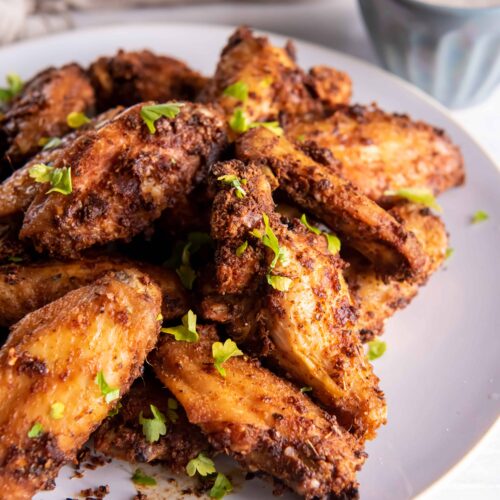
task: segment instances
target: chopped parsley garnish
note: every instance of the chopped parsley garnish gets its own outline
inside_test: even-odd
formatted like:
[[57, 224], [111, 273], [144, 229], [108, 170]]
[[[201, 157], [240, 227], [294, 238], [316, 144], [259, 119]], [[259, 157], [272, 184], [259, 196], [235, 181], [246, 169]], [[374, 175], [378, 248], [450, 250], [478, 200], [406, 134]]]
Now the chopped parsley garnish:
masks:
[[108, 413], [108, 417], [113, 417], [117, 415], [122, 407], [121, 403], [119, 401], [116, 406], [117, 407], [112, 408]]
[[197, 342], [199, 340], [199, 336], [196, 330], [197, 315], [190, 309], [182, 318], [182, 324], [178, 326], [174, 327], [162, 328], [161, 332], [173, 335], [177, 341], [193, 342]]
[[448, 247], [446, 250], [445, 255], [445, 259], [449, 259], [453, 254], [454, 252], [454, 248]]
[[179, 114], [182, 103], [165, 103], [163, 104], [144, 106], [141, 109], [140, 115], [143, 120], [147, 126], [150, 133], [153, 134], [156, 132], [155, 122], [162, 117], [169, 118], [175, 118]]
[[14, 263], [18, 263], [23, 261], [24, 259], [22, 257], [16, 256], [11, 256], [6, 259], [10, 262]]
[[293, 279], [283, 276], [274, 275], [267, 273], [266, 277], [268, 284], [278, 291], [285, 292], [289, 290], [293, 283]]
[[256, 122], [250, 123], [248, 128], [250, 129], [259, 127], [263, 127], [269, 130], [275, 134], [275, 135], [282, 136], [284, 133], [283, 129], [280, 126], [278, 121], [272, 121], [270, 122]]
[[429, 189], [423, 188], [402, 188], [397, 190], [388, 190], [384, 192], [384, 196], [403, 198], [415, 203], [421, 204], [425, 206], [433, 209], [441, 213], [442, 209], [437, 202], [433, 194]]
[[341, 245], [340, 239], [334, 234], [323, 231], [316, 227], [311, 225], [307, 220], [306, 214], [302, 214], [300, 220], [305, 227], [314, 234], [318, 235], [322, 234], [326, 239], [328, 251], [334, 254], [338, 253], [340, 251]]
[[312, 387], [309, 386], [305, 386], [300, 389], [300, 391], [301, 393], [310, 392], [312, 391]]
[[6, 103], [11, 101], [14, 97], [20, 93], [23, 87], [23, 83], [20, 76], [15, 73], [10, 73], [6, 75], [7, 88], [0, 88], [0, 102], [4, 102]]
[[37, 143], [41, 146], [43, 146], [43, 151], [53, 149], [58, 147], [62, 144], [62, 140], [58, 137], [51, 137], [49, 138], [45, 137], [47, 138], [43, 138]]
[[300, 134], [300, 135], [296, 137], [296, 141], [300, 143], [301, 143], [305, 142], [306, 138], [305, 134]]
[[98, 386], [101, 392], [102, 396], [104, 396], [106, 403], [110, 403], [120, 397], [120, 393], [119, 388], [114, 388], [110, 386], [106, 381], [102, 369], [96, 374], [95, 382]]
[[209, 494], [210, 497], [216, 499], [222, 499], [225, 495], [233, 490], [232, 484], [224, 474], [218, 472], [215, 482], [210, 491]]
[[180, 266], [175, 270], [180, 279], [184, 287], [191, 290], [194, 282], [196, 278], [196, 273], [192, 267], [190, 262], [191, 254], [190, 249], [193, 243], [189, 242], [184, 246], [182, 251], [181, 258], [181, 262]]
[[186, 471], [189, 476], [192, 477], [197, 473], [204, 477], [210, 474], [216, 473], [215, 463], [201, 451], [196, 458], [191, 459], [188, 463], [186, 467]]
[[138, 484], [144, 486], [155, 486], [157, 485], [157, 481], [152, 477], [145, 474], [142, 470], [138, 468], [135, 471], [131, 478], [132, 481], [136, 484]]
[[227, 174], [227, 175], [218, 176], [217, 180], [231, 186], [235, 189], [237, 198], [244, 198], [246, 195], [246, 191], [243, 189], [242, 184], [246, 184], [246, 180], [238, 178], [236, 175]]
[[368, 351], [367, 355], [369, 360], [371, 361], [381, 357], [385, 352], [387, 347], [385, 342], [377, 339], [376, 339], [369, 342], [368, 343]]
[[168, 398], [167, 403], [167, 416], [172, 423], [176, 423], [179, 417], [177, 412], [178, 408], [178, 402], [174, 399], [172, 398]]
[[163, 318], [164, 319], [162, 314], [160, 313], [159, 313], [156, 318], [156, 321], [161, 322], [163, 322]]
[[153, 418], [143, 418], [143, 413], [141, 410], [139, 417], [139, 422], [142, 426], [142, 430], [143, 434], [148, 442], [151, 443], [158, 441], [161, 436], [165, 435], [167, 431], [166, 423], [166, 418], [164, 414], [160, 412], [158, 408], [154, 405], [150, 403], [150, 409], [153, 415]]
[[302, 215], [300, 218], [301, 223], [311, 232], [317, 235], [319, 235], [323, 232], [320, 229], [313, 226], [309, 224], [309, 223], [307, 220], [306, 214], [302, 214]]
[[36, 438], [40, 436], [44, 431], [41, 423], [37, 422], [32, 427], [28, 432], [28, 434], [27, 434], [29, 438]]
[[225, 89], [223, 93], [225, 96], [229, 96], [234, 98], [242, 102], [246, 101], [248, 97], [248, 86], [245, 82], [239, 81], [230, 85]]
[[283, 135], [283, 130], [277, 121], [267, 122], [250, 122], [247, 117], [243, 109], [239, 107], [234, 110], [234, 111], [229, 121], [230, 128], [236, 133], [241, 134], [253, 128], [262, 127], [266, 128], [275, 134], [280, 136]]
[[485, 211], [481, 210], [477, 210], [473, 215], [471, 219], [471, 223], [474, 224], [479, 223], [485, 221], [489, 219], [489, 214]]
[[221, 376], [226, 377], [226, 370], [222, 365], [228, 360], [232, 357], [239, 356], [243, 355], [243, 353], [238, 347], [236, 343], [232, 339], [227, 339], [223, 344], [220, 342], [215, 342], [212, 346], [212, 354], [214, 361], [214, 365], [216, 369], [217, 369]]
[[33, 165], [29, 170], [29, 176], [34, 179], [38, 183], [44, 183], [48, 182], [52, 187], [45, 193], [49, 194], [53, 192], [57, 192], [66, 195], [70, 194], [72, 190], [71, 167], [56, 168], [42, 163]]
[[51, 405], [50, 412], [50, 416], [52, 419], [59, 420], [63, 418], [64, 416], [65, 405], [61, 402], [56, 402]]
[[91, 120], [82, 112], [72, 112], [67, 115], [67, 119], [66, 119], [68, 126], [75, 129], [79, 128], [84, 125], [90, 123]]
[[246, 250], [248, 246], [248, 242], [246, 239], [246, 241], [241, 244], [241, 245], [237, 247], [235, 252], [236, 256], [241, 257], [244, 253]]

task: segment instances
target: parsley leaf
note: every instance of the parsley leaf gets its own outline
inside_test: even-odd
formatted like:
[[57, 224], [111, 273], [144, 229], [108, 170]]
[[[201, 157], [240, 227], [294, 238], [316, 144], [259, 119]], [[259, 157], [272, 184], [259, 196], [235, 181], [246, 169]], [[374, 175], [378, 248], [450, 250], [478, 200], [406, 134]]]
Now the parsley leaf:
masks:
[[96, 374], [95, 382], [98, 386], [102, 394], [105, 398], [106, 403], [110, 403], [120, 397], [120, 393], [119, 388], [114, 388], [110, 386], [106, 381], [102, 369]]
[[84, 125], [90, 123], [91, 120], [82, 112], [72, 112], [68, 114], [66, 119], [68, 126], [75, 129], [79, 128]]
[[175, 327], [161, 328], [161, 332], [173, 335], [177, 341], [193, 342], [197, 342], [199, 340], [199, 336], [196, 330], [197, 316], [190, 309], [182, 318], [182, 324]]
[[288, 291], [293, 283], [292, 279], [288, 277], [275, 275], [268, 273], [266, 277], [268, 284], [278, 291], [284, 292]]
[[63, 418], [64, 416], [65, 405], [61, 402], [56, 402], [51, 405], [50, 414], [51, 419], [59, 420]]
[[309, 386], [305, 386], [300, 389], [300, 391], [301, 393], [310, 392], [312, 391], [312, 387]]
[[301, 223], [311, 232], [317, 235], [319, 235], [323, 232], [318, 228], [317, 228], [309, 224], [307, 220], [306, 214], [302, 214], [302, 215], [300, 218]]
[[194, 282], [197, 276], [195, 271], [191, 266], [190, 259], [191, 255], [190, 248], [193, 244], [189, 241], [184, 247], [182, 251], [181, 258], [181, 262], [180, 266], [175, 270], [185, 288], [191, 290]]
[[30, 439], [39, 437], [44, 431], [41, 423], [37, 422], [32, 427], [28, 432], [28, 434], [27, 434]]
[[368, 351], [367, 355], [369, 360], [371, 361], [381, 357], [385, 352], [387, 347], [385, 342], [377, 339], [376, 339], [369, 342], [368, 343]]
[[231, 117], [229, 121], [230, 128], [235, 132], [240, 134], [246, 132], [250, 125], [248, 121], [245, 113], [242, 108], [235, 108]]
[[138, 468], [135, 471], [131, 478], [132, 481], [136, 484], [138, 484], [144, 486], [155, 486], [157, 485], [157, 481], [152, 477], [145, 474], [142, 470]]
[[218, 473], [214, 484], [209, 493], [209, 497], [216, 499], [222, 499], [225, 495], [233, 490], [232, 484], [224, 474]]
[[235, 175], [228, 174], [217, 177], [219, 178], [216, 179], [235, 188], [237, 198], [244, 198], [246, 195], [246, 191], [242, 188], [242, 184], [246, 183], [246, 179], [240, 179]]
[[384, 196], [389, 196], [394, 197], [403, 198], [415, 203], [421, 204], [430, 208], [432, 208], [441, 213], [442, 209], [437, 202], [432, 192], [425, 188], [402, 188], [397, 190], [388, 190], [384, 192]]
[[446, 249], [445, 255], [445, 259], [449, 259], [453, 254], [455, 249], [450, 247]]
[[172, 398], [168, 398], [167, 403], [167, 416], [172, 423], [176, 423], [179, 417], [177, 412], [178, 408], [178, 404], [176, 400]]
[[254, 122], [250, 124], [249, 124], [248, 128], [250, 129], [252, 128], [263, 127], [267, 129], [276, 135], [281, 136], [285, 133], [284, 132], [277, 121], [273, 121], [269, 122]]
[[246, 101], [248, 97], [248, 86], [245, 82], [239, 81], [230, 85], [225, 89], [223, 93], [225, 96], [229, 96], [234, 98], [242, 102]]
[[108, 412], [108, 417], [113, 417], [117, 415], [122, 407], [122, 404], [119, 402], [118, 401], [117, 405]]
[[485, 221], [489, 219], [489, 214], [486, 212], [482, 210], [477, 210], [473, 215], [471, 219], [471, 224], [476, 224]]
[[9, 73], [6, 77], [7, 84], [7, 88], [0, 88], [0, 102], [4, 102], [6, 103], [12, 100], [16, 95], [20, 93], [23, 87], [23, 83], [19, 75], [15, 73]]
[[248, 246], [248, 242], [247, 240], [239, 246], [237, 247], [235, 252], [236, 256], [241, 257], [246, 250]]
[[62, 144], [62, 140], [58, 137], [46, 137], [39, 140], [38, 144], [43, 147], [42, 151], [53, 149], [58, 147]]
[[341, 242], [339, 238], [335, 235], [331, 233], [323, 232], [323, 234], [325, 237], [327, 241], [327, 245], [328, 251], [329, 251], [333, 254], [335, 254], [339, 252], [341, 248]]
[[216, 473], [215, 463], [201, 451], [196, 458], [191, 459], [188, 463], [186, 467], [186, 471], [189, 476], [192, 477], [197, 473], [204, 477], [210, 474]]
[[48, 194], [54, 192], [58, 192], [64, 195], [71, 194], [72, 190], [71, 167], [54, 168], [54, 167], [41, 163], [38, 163], [29, 169], [29, 176], [34, 179], [38, 183], [44, 183], [48, 182], [52, 187], [45, 193]]
[[150, 133], [153, 134], [156, 132], [155, 122], [162, 117], [171, 118], [175, 118], [179, 114], [182, 103], [167, 103], [154, 105], [144, 106], [141, 109], [140, 115], [143, 120], [147, 126]]
[[156, 321], [161, 322], [163, 322], [163, 318], [164, 319], [162, 314], [160, 313], [159, 313], [156, 318]]
[[244, 353], [238, 348], [236, 343], [230, 339], [227, 339], [223, 344], [220, 342], [215, 342], [212, 346], [212, 355], [214, 359], [214, 363], [215, 367], [222, 376], [226, 378], [226, 369], [222, 366], [229, 358], [236, 356], [240, 356]]
[[139, 417], [139, 422], [142, 426], [142, 430], [143, 434], [148, 442], [151, 443], [158, 441], [161, 436], [165, 435], [167, 431], [166, 423], [166, 418], [164, 414], [160, 412], [158, 408], [154, 405], [150, 403], [150, 409], [153, 415], [153, 418], [143, 418], [143, 413], [141, 410]]

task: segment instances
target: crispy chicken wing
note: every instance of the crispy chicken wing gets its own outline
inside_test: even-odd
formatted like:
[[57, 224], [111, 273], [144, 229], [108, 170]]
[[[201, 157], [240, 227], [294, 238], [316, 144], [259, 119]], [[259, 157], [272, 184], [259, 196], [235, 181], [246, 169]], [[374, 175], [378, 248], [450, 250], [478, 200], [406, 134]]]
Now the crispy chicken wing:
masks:
[[344, 273], [352, 296], [357, 307], [358, 316], [355, 326], [365, 342], [382, 333], [386, 319], [393, 315], [397, 310], [406, 307], [418, 292], [419, 285], [423, 285], [429, 276], [439, 268], [445, 259], [448, 242], [446, 230], [442, 221], [425, 208], [410, 203], [393, 207], [390, 211], [393, 216], [404, 224], [406, 228], [414, 233], [428, 256], [428, 264], [418, 282], [408, 281], [400, 281], [387, 277], [381, 277], [370, 264], [357, 257], [349, 258], [350, 266], [346, 268]]
[[6, 162], [16, 166], [40, 150], [39, 142], [42, 138], [60, 137], [71, 130], [67, 122], [67, 115], [72, 112], [81, 112], [89, 114], [93, 112], [95, 101], [94, 92], [88, 78], [82, 68], [77, 64], [73, 63], [59, 68], [50, 68], [40, 73], [26, 83], [21, 93], [12, 102], [3, 119], [0, 123], [0, 134], [3, 134], [8, 147], [5, 153]]
[[263, 127], [259, 127], [248, 132], [239, 138], [236, 148], [238, 158], [260, 162], [270, 167], [278, 178], [280, 188], [298, 205], [304, 210], [309, 211], [335, 231], [340, 233], [343, 242], [357, 249], [379, 268], [401, 277], [418, 275], [426, 264], [426, 256], [414, 235], [408, 231], [386, 211], [364, 195], [351, 184], [340, 177], [327, 166], [315, 161], [283, 137], [279, 137]]
[[338, 425], [335, 418], [322, 411], [297, 389], [259, 366], [257, 362], [241, 357], [233, 357], [224, 364], [227, 375], [224, 379], [213, 366], [212, 344], [219, 340], [213, 327], [198, 327], [200, 341], [193, 343], [175, 341], [171, 336], [162, 337], [158, 349], [151, 357], [151, 363], [158, 377], [175, 396], [184, 408], [191, 423], [200, 426], [214, 448], [232, 456], [244, 467], [251, 471], [261, 471], [276, 477], [289, 487], [307, 499], [326, 498], [331, 494], [353, 493], [357, 485], [355, 474], [363, 463], [365, 455], [356, 439]]
[[310, 85], [319, 99], [325, 109], [332, 109], [341, 104], [349, 104], [352, 93], [352, 82], [349, 76], [345, 73], [329, 66], [320, 65], [312, 67], [309, 71]]
[[89, 68], [89, 74], [96, 93], [97, 105], [99, 110], [104, 110], [117, 105], [128, 106], [145, 101], [194, 100], [196, 96], [207, 81], [203, 76], [189, 68], [186, 64], [173, 58], [157, 55], [148, 50], [144, 50], [137, 52], [127, 52], [120, 50], [117, 54], [111, 57], [102, 57], [96, 60]]
[[[311, 386], [315, 397], [338, 415], [339, 421], [362, 439], [374, 437], [376, 429], [385, 422], [386, 408], [383, 394], [378, 387], [378, 380], [364, 355], [359, 337], [351, 331], [355, 317], [348, 289], [343, 277], [343, 264], [339, 256], [328, 251], [326, 238], [308, 230], [296, 219], [288, 225], [283, 224], [274, 210], [270, 184], [266, 175], [259, 166], [234, 161], [215, 165], [214, 176], [232, 175], [246, 180], [244, 197], [235, 196], [234, 188], [222, 186], [214, 201], [212, 216], [212, 237], [217, 242], [216, 261], [216, 291], [221, 295], [252, 295], [256, 309], [246, 321], [256, 323], [261, 335], [266, 335], [272, 343], [269, 354], [285, 372], [302, 385]], [[279, 245], [279, 257], [271, 271], [276, 253], [264, 247], [252, 233], [267, 234], [263, 219], [264, 213], [268, 218], [270, 227]], [[284, 278], [292, 282], [287, 290], [271, 281]], [[239, 257], [235, 250], [247, 240], [248, 247]]]
[[422, 122], [415, 122], [405, 115], [386, 113], [374, 106], [365, 107], [357, 105], [338, 107], [326, 117], [315, 121], [296, 121], [287, 127], [286, 134], [290, 139], [306, 145], [311, 143], [319, 147], [328, 149], [333, 155], [335, 161], [332, 167], [335, 172], [358, 187], [365, 195], [377, 201], [383, 200], [385, 191], [411, 187], [429, 188], [436, 194], [463, 183], [465, 178], [463, 160], [459, 150], [443, 132]]
[[164, 209], [174, 206], [179, 197], [183, 197], [192, 189], [196, 175], [200, 174], [218, 155], [226, 140], [224, 119], [212, 106], [185, 103], [174, 118], [161, 118], [156, 121], [156, 133], [150, 133], [141, 116], [141, 107], [152, 103], [143, 103], [130, 108], [96, 131], [89, 131], [74, 142], [54, 162], [55, 167], [70, 166], [73, 185], [72, 193], [66, 196], [59, 193], [46, 194], [45, 188], [40, 190], [26, 213], [20, 237], [31, 239], [38, 251], [45, 251], [54, 256], [77, 256], [78, 252], [93, 245], [120, 239], [128, 239], [142, 231], [158, 218]]
[[[125, 393], [134, 379], [139, 375], [146, 355], [155, 344], [160, 326], [157, 317], [160, 311], [161, 294], [159, 288], [144, 275], [134, 270], [126, 270], [106, 276], [94, 284], [71, 292], [58, 300], [28, 315], [13, 327], [7, 341], [0, 353], [0, 485], [3, 497], [13, 500], [29, 499], [38, 490], [52, 488], [54, 478], [63, 463], [75, 459], [76, 453], [99, 423], [104, 420], [117, 401], [105, 396], [117, 388], [120, 395]], [[104, 392], [96, 382], [96, 377], [101, 371], [108, 386]]]

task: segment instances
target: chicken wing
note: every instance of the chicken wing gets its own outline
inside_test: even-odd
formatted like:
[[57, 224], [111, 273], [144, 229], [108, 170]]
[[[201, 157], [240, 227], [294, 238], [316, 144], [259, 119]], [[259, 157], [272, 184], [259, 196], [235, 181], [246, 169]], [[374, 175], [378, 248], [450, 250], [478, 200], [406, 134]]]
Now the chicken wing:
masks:
[[278, 178], [280, 187], [292, 200], [304, 210], [309, 211], [333, 230], [341, 235], [343, 243], [355, 248], [379, 268], [401, 277], [418, 275], [426, 264], [426, 256], [414, 235], [408, 231], [386, 211], [364, 195], [351, 184], [340, 177], [327, 166], [315, 161], [283, 137], [278, 136], [263, 127], [258, 127], [241, 136], [237, 142], [236, 153], [238, 158], [260, 162], [270, 167]]
[[218, 155], [226, 140], [224, 118], [210, 105], [184, 103], [174, 118], [160, 118], [155, 122], [156, 133], [150, 133], [141, 116], [141, 109], [150, 103], [143, 103], [130, 108], [96, 131], [89, 131], [74, 142], [54, 161], [54, 167], [70, 167], [73, 186], [72, 193], [66, 196], [59, 193], [46, 194], [45, 187], [39, 191], [26, 213], [20, 237], [30, 239], [38, 251], [47, 251], [50, 255], [68, 257], [77, 256], [80, 251], [93, 245], [121, 239], [129, 239], [149, 226], [167, 208], [174, 206], [177, 201], [192, 189], [195, 179]]
[[309, 71], [309, 77], [310, 85], [317, 97], [320, 101], [324, 109], [331, 109], [335, 108], [340, 104], [349, 104], [352, 93], [352, 82], [348, 74], [328, 66], [320, 65], [312, 67]]
[[140, 102], [149, 101], [189, 100], [193, 101], [207, 81], [205, 77], [194, 71], [181, 61], [168, 57], [157, 55], [148, 50], [144, 50], [137, 52], [127, 52], [120, 50], [117, 54], [111, 57], [102, 57], [98, 59], [90, 66], [89, 71], [91, 82], [95, 90], [98, 110], [103, 110], [119, 105], [129, 106]]
[[69, 113], [74, 112], [93, 113], [95, 103], [94, 92], [88, 78], [82, 68], [78, 65], [73, 63], [59, 68], [50, 68], [40, 73], [26, 83], [21, 93], [12, 102], [3, 119], [0, 123], [0, 134], [3, 134], [8, 147], [5, 153], [6, 162], [17, 167], [21, 162], [39, 151], [41, 138], [60, 137], [71, 130], [66, 120]]
[[200, 426], [214, 448], [232, 456], [245, 468], [251, 471], [261, 471], [273, 476], [307, 499], [326, 498], [331, 494], [354, 493], [357, 487], [356, 472], [364, 462], [365, 455], [356, 439], [338, 425], [335, 418], [322, 411], [297, 389], [259, 366], [257, 362], [241, 357], [233, 357], [224, 364], [227, 375], [224, 379], [213, 366], [212, 344], [219, 340], [213, 327], [198, 327], [199, 341], [194, 343], [176, 341], [170, 336], [162, 337], [158, 348], [151, 357], [151, 363], [157, 376], [174, 395], [184, 408], [191, 423]]
[[127, 270], [108, 275], [92, 285], [71, 292], [60, 299], [28, 315], [13, 327], [7, 342], [0, 352], [0, 485], [3, 497], [12, 500], [29, 499], [37, 490], [53, 488], [53, 480], [63, 463], [75, 459], [76, 453], [116, 403], [120, 395], [126, 393], [133, 380], [139, 375], [146, 355], [155, 344], [160, 326], [157, 317], [160, 312], [161, 293], [158, 287], [144, 275], [134, 270]]
[[383, 201], [385, 191], [412, 187], [427, 188], [438, 194], [452, 187], [460, 185], [464, 182], [465, 176], [463, 160], [459, 150], [443, 132], [422, 122], [415, 122], [405, 115], [386, 113], [374, 106], [356, 106], [339, 106], [325, 118], [314, 121], [296, 121], [287, 127], [286, 134], [290, 139], [306, 145], [311, 143], [319, 147], [328, 149], [333, 155], [335, 161], [333, 168], [338, 174], [355, 185], [367, 196], [377, 201]]
[[429, 276], [439, 268], [445, 259], [448, 242], [446, 230], [442, 221], [427, 209], [409, 203], [393, 207], [389, 212], [415, 234], [429, 258], [428, 263], [418, 282], [408, 281], [400, 281], [387, 277], [380, 276], [373, 267], [362, 259], [354, 257], [348, 259], [350, 266], [345, 269], [344, 274], [356, 306], [358, 316], [354, 326], [365, 342], [383, 333], [385, 321], [399, 309], [405, 308], [418, 292], [419, 285], [423, 285]]

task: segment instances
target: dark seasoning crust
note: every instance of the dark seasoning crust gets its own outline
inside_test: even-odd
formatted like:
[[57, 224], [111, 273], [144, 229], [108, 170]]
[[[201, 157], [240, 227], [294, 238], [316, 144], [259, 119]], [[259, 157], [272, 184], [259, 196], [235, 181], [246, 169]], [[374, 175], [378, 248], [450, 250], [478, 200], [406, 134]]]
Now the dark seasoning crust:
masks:
[[[293, 43], [278, 48], [246, 27], [238, 28], [223, 49], [215, 73], [209, 79], [175, 59], [144, 50], [101, 57], [85, 69], [76, 64], [46, 70], [33, 77], [11, 101], [3, 105], [0, 122], [0, 246], [0, 327], [11, 330], [0, 352], [0, 491], [9, 500], [29, 499], [39, 490], [52, 489], [61, 465], [73, 462], [75, 478], [118, 457], [138, 468], [146, 462], [180, 474], [198, 454], [231, 456], [250, 477], [258, 476], [274, 482], [274, 494], [292, 490], [308, 500], [358, 497], [357, 474], [367, 457], [363, 447], [386, 421], [386, 400], [361, 344], [382, 334], [386, 320], [409, 303], [445, 259], [449, 241], [443, 222], [427, 208], [386, 194], [402, 188], [427, 188], [436, 195], [465, 181], [461, 152], [442, 131], [404, 115], [386, 113], [374, 105], [351, 104], [352, 82], [346, 73], [323, 65], [304, 70], [297, 65]], [[29, 173], [38, 164], [71, 169], [72, 192], [46, 194], [50, 184], [37, 182]], [[159, 333], [161, 326], [179, 327], [188, 309], [196, 313], [198, 342], [177, 341], [170, 333]], [[225, 378], [215, 369], [213, 345], [231, 338], [244, 353], [224, 360]], [[139, 418], [155, 419], [151, 404], [165, 417], [166, 432], [150, 443]], [[152, 134], [142, 116], [144, 107], [169, 102], [170, 116], [159, 115]], [[105, 483], [79, 492], [86, 499], [103, 498], [113, 493]], [[207, 495], [216, 477], [210, 474], [185, 494]], [[66, 123], [69, 112], [84, 112], [91, 120], [75, 130]], [[240, 134], [230, 125], [240, 111], [249, 130]], [[53, 149], [41, 150], [40, 142], [54, 136], [62, 140]], [[327, 244], [327, 234], [341, 238], [340, 253]], [[63, 405], [62, 419], [51, 414], [55, 402]], [[235, 84], [244, 95], [228, 95], [227, 88]], [[96, 454], [85, 445], [92, 434]], [[147, 499], [146, 487], [134, 498]], [[312, 229], [299, 220], [304, 212]], [[257, 125], [270, 121], [272, 130]], [[170, 402], [178, 405], [172, 418]], [[106, 383], [96, 384], [100, 372]]]

